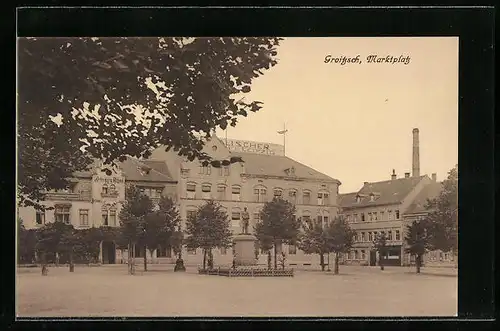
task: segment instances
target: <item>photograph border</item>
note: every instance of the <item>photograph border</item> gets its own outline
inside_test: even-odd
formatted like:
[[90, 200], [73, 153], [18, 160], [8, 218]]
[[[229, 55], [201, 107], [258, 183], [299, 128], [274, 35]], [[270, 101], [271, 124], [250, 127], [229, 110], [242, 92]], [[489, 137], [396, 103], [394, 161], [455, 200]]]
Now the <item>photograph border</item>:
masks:
[[[494, 156], [493, 144], [494, 140], [494, 7], [477, 7], [445, 8], [433, 7], [393, 8], [389, 7], [369, 8], [365, 7], [335, 8], [328, 7], [314, 8], [238, 8], [234, 7], [218, 8], [185, 7], [167, 8], [55, 8], [18, 8], [16, 14], [17, 36], [249, 36], [318, 37], [451, 36], [459, 37], [459, 212], [459, 318], [427, 318], [423, 317], [385, 318], [230, 318], [133, 318], [126, 321], [149, 321], [153, 320], [172, 321], [221, 321], [225, 320], [246, 321], [354, 321], [358, 324], [373, 321], [393, 321], [406, 323], [410, 320], [430, 320], [489, 319], [494, 316]], [[15, 211], [15, 194], [2, 190], [2, 199], [4, 219], [11, 219]], [[14, 251], [13, 235], [16, 225], [11, 221], [12, 231], [3, 230], [3, 244], [8, 252]], [[3, 308], [3, 316], [14, 316], [15, 290], [12, 285], [12, 296], [3, 295], [4, 300], [13, 306]], [[5, 182], [11, 183], [15, 193], [15, 159], [11, 174], [4, 170]], [[14, 276], [7, 275], [9, 268], [3, 268], [5, 280], [14, 284]], [[37, 318], [38, 321], [63, 320], [68, 318]], [[15, 116], [10, 116], [10, 120], [15, 127]], [[70, 318], [75, 321], [90, 319]], [[108, 320], [102, 317], [90, 320]]]

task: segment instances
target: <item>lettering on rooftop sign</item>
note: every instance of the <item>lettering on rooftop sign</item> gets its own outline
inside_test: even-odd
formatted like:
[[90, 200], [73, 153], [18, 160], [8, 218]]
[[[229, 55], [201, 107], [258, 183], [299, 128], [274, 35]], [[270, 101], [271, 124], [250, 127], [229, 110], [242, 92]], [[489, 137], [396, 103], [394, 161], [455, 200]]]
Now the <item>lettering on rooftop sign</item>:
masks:
[[276, 144], [267, 143], [251, 141], [230, 139], [227, 139], [227, 144], [225, 139], [221, 139], [230, 151], [256, 154], [273, 155], [284, 155], [284, 150], [282, 145]]

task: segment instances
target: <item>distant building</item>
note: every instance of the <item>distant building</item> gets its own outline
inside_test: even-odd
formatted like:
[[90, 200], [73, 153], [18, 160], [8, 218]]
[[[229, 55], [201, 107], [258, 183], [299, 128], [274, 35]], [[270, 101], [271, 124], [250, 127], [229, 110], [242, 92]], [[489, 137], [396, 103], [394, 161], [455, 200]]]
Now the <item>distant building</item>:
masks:
[[431, 179], [427, 176], [397, 178], [394, 172], [390, 180], [371, 183], [366, 182], [358, 192], [340, 195], [340, 202], [342, 213], [346, 220], [357, 233], [352, 250], [344, 256], [345, 264], [376, 265], [379, 258], [377, 253], [373, 249], [373, 241], [378, 233], [386, 233], [389, 248], [387, 265], [402, 265], [404, 253], [404, 231], [403, 216], [416, 197], [425, 187], [431, 183]]
[[[356, 232], [356, 239], [352, 250], [343, 256], [344, 263], [348, 264], [371, 265], [378, 265], [379, 257], [373, 248], [373, 241], [378, 233], [385, 233], [388, 239], [389, 250], [386, 265], [409, 265], [414, 263], [413, 258], [405, 252], [406, 245], [405, 238], [408, 225], [416, 220], [425, 218], [429, 211], [425, 208], [428, 199], [432, 199], [438, 196], [442, 188], [442, 183], [436, 182], [436, 174], [432, 174], [431, 178], [426, 175], [420, 176], [419, 145], [419, 130], [415, 128], [412, 132], [413, 139], [412, 158], [412, 175], [408, 171], [402, 178], [398, 178], [394, 169], [390, 180], [369, 183], [365, 182], [362, 188], [356, 192], [338, 195], [342, 214]], [[424, 255], [424, 263], [428, 265], [451, 265], [455, 262], [451, 253], [434, 251]]]
[[[165, 161], [174, 179], [178, 181], [177, 192], [179, 206], [182, 219], [185, 220], [190, 213], [194, 213], [198, 207], [210, 199], [216, 200], [225, 208], [231, 220], [231, 229], [235, 234], [241, 231], [241, 214], [245, 207], [250, 215], [249, 230], [252, 232], [264, 203], [271, 200], [275, 196], [279, 196], [295, 204], [298, 218], [317, 220], [324, 224], [331, 220], [337, 215], [339, 207], [337, 199], [340, 182], [284, 155], [278, 146], [271, 144], [231, 140], [227, 148], [224, 140], [214, 137], [205, 144], [204, 151], [217, 160], [228, 160], [232, 157], [241, 157], [244, 162], [215, 168], [202, 165], [199, 161], [189, 162], [172, 151], [166, 152], [164, 148], [159, 148], [152, 153], [151, 159]], [[284, 246], [277, 251], [284, 249], [287, 256], [287, 263], [300, 265], [320, 263], [318, 256], [305, 254], [294, 246]], [[220, 264], [231, 263], [233, 257], [230, 250], [221, 249], [214, 252], [214, 260]], [[193, 262], [202, 263], [201, 251], [189, 251], [184, 257], [187, 263]], [[259, 251], [259, 262], [265, 264], [268, 256]]]

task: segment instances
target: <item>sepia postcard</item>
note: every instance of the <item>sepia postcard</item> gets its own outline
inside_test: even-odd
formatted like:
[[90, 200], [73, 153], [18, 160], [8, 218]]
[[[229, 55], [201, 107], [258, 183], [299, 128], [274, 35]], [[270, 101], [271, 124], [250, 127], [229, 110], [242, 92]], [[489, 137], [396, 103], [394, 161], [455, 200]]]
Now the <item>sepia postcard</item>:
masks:
[[184, 37], [20, 37], [17, 41], [17, 148], [16, 317], [310, 317], [457, 316], [458, 306], [458, 37]]

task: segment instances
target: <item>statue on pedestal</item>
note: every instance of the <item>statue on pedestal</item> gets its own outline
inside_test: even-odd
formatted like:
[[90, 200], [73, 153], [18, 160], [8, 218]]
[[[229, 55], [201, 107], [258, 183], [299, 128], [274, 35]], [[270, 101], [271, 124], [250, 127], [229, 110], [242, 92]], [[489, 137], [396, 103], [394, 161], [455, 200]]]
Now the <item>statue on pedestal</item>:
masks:
[[246, 207], [244, 207], [244, 211], [243, 211], [241, 216], [242, 218], [242, 233], [245, 234], [250, 234], [248, 233], [249, 219], [249, 214]]

